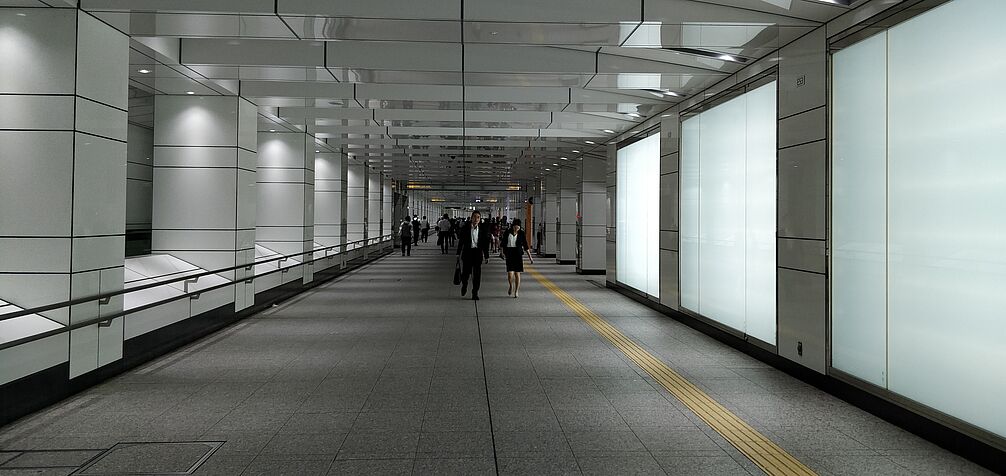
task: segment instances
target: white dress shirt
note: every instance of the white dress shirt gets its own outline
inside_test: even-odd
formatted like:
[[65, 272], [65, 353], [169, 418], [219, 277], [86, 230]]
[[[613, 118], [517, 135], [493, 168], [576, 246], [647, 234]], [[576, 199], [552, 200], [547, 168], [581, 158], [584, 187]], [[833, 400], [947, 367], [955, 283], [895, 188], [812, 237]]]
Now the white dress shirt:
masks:
[[478, 234], [479, 234], [477, 226], [475, 226], [471, 228], [471, 247], [475, 249], [477, 249], [479, 245], [478, 244]]
[[509, 234], [508, 235], [508, 247], [512, 248], [516, 247], [517, 236], [519, 235], [511, 233]]

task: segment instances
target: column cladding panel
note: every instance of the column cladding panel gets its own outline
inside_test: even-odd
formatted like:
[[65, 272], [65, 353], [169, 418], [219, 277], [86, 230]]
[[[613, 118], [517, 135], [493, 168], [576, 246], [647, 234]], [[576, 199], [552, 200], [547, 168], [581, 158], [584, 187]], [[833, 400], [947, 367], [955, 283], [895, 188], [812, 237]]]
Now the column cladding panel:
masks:
[[352, 242], [365, 239], [366, 235], [367, 179], [367, 166], [357, 163], [349, 163], [347, 173], [347, 189], [346, 222], [347, 238], [348, 242]]
[[367, 236], [371, 239], [380, 237], [382, 234], [382, 228], [381, 217], [383, 206], [383, 177], [376, 171], [371, 169], [368, 174], [367, 201]]
[[[0, 125], [0, 222], [3, 228], [3, 246], [8, 250], [31, 251], [29, 262], [5, 252], [0, 264], [0, 299], [27, 308], [121, 289], [124, 254], [126, 175], [126, 123], [128, 68], [128, 37], [91, 17], [75, 10], [0, 8], [0, 64], [17, 74], [0, 74], [0, 103], [5, 113]], [[2, 352], [0, 361], [9, 362], [0, 373], [0, 385], [69, 360], [69, 378], [77, 377], [121, 358], [123, 319], [118, 317], [101, 326], [93, 325]], [[43, 317], [31, 317], [52, 326], [73, 324], [121, 311], [121, 296], [102, 304], [94, 302], [43, 313]], [[26, 204], [44, 204], [44, 213]]]
[[562, 167], [559, 173], [559, 190], [557, 198], [557, 215], [559, 222], [556, 231], [556, 263], [575, 264], [577, 257], [576, 241], [577, 229], [577, 193], [579, 172], [576, 165]]
[[543, 207], [544, 239], [541, 254], [545, 256], [556, 256], [558, 215], [559, 177], [554, 174], [545, 177], [543, 181], [543, 199], [542, 203]]
[[593, 156], [584, 156], [581, 162], [579, 180], [578, 209], [580, 213], [579, 254], [577, 268], [578, 272], [597, 273], [604, 273], [606, 266], [606, 254], [605, 247], [607, 215], [606, 177], [607, 165], [604, 158]]
[[[299, 254], [313, 250], [314, 193], [314, 170], [315, 164], [314, 137], [302, 132], [285, 132], [279, 133], [259, 132], [258, 136], [257, 211], [256, 244], [285, 255]], [[310, 282], [312, 275], [312, 266], [304, 265], [302, 271], [304, 282]], [[310, 257], [306, 255], [296, 258], [300, 262]]]
[[314, 229], [315, 241], [324, 246], [340, 245], [346, 243], [345, 226], [345, 204], [347, 187], [346, 182], [346, 158], [339, 153], [321, 153], [316, 155], [315, 164], [315, 206]]
[[680, 119], [677, 114], [665, 114], [660, 123], [660, 231], [660, 303], [673, 309], [679, 309], [680, 303], [679, 246], [679, 213], [680, 207], [679, 178]]
[[[823, 250], [826, 244], [827, 230], [827, 113], [827, 42], [824, 28], [820, 28], [779, 50], [779, 84], [778, 227], [779, 246], [777, 250], [778, 262], [778, 353], [784, 357], [821, 373], [825, 373], [827, 354], [826, 330], [827, 274], [822, 274], [821, 259], [806, 259], [798, 255], [807, 250]], [[788, 238], [801, 239], [800, 246], [785, 246]]]
[[[152, 252], [172, 255], [205, 269], [219, 269], [253, 261], [256, 229], [257, 187], [257, 140], [247, 140], [256, 136], [257, 107], [243, 98], [214, 96], [155, 96]], [[236, 311], [253, 304], [254, 284], [243, 282], [249, 272], [241, 269], [220, 275], [238, 282], [223, 298], [223, 302], [234, 302]]]

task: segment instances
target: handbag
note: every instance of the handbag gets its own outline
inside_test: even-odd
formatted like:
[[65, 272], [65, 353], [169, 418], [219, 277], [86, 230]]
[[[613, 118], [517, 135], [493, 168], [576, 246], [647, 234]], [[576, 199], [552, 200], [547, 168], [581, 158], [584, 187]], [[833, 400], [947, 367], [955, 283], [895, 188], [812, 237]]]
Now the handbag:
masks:
[[461, 277], [462, 271], [460, 255], [457, 259], [456, 264], [453, 280], [454, 285], [461, 285]]

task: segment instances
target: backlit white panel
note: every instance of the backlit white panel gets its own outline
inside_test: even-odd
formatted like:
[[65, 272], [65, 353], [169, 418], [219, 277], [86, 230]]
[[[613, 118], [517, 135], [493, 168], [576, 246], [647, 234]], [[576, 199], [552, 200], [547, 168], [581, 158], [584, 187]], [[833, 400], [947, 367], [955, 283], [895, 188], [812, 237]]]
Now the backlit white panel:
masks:
[[[1002, 155], [1006, 147], [1006, 91], [1001, 87], [1006, 65], [1001, 59], [1006, 36], [999, 21], [1006, 16], [1006, 4], [997, 0], [958, 0], [889, 30], [889, 210], [889, 381], [890, 389], [1006, 436], [1006, 408], [1001, 397], [1006, 394], [1006, 319], [1002, 318], [1006, 303], [1006, 208], [1006, 161]], [[956, 94], [944, 101], [934, 99], [952, 85]]]
[[659, 135], [655, 134], [617, 150], [617, 206], [616, 261], [618, 282], [659, 298]]
[[[834, 284], [834, 345], [837, 357], [864, 345], [854, 341], [869, 335], [868, 362], [845, 358], [835, 360], [836, 366], [876, 383], [883, 350], [886, 354], [887, 389], [1005, 437], [1006, 411], [1001, 398], [1006, 392], [1006, 320], [1001, 319], [1006, 300], [1006, 248], [1002, 239], [1006, 236], [1006, 165], [1001, 152], [1006, 149], [1006, 92], [1000, 86], [1006, 70], [1000, 51], [1006, 39], [998, 21], [1006, 14], [1006, 4], [997, 0], [954, 0], [894, 27], [882, 35], [848, 48], [835, 64], [836, 94], [874, 95], [874, 99], [847, 103], [851, 110], [836, 109], [833, 123], [837, 137], [855, 137], [856, 144], [835, 140], [836, 185], [851, 188], [835, 192], [836, 217], [842, 220], [844, 255], [836, 254]], [[866, 120], [879, 130], [877, 105], [886, 105], [885, 151], [875, 130], [860, 138]], [[886, 193], [886, 208], [881, 201], [852, 211], [855, 201], [879, 196]], [[873, 78], [865, 89], [854, 75], [868, 69]], [[886, 339], [879, 342], [875, 334], [886, 326]], [[877, 81], [877, 70], [887, 70], [886, 81]], [[886, 167], [886, 181], [877, 179], [881, 166]], [[850, 153], [860, 155], [851, 162], [841, 160]], [[859, 240], [864, 251], [848, 248]], [[886, 247], [878, 260], [878, 241]], [[886, 280], [876, 277], [886, 265]], [[881, 294], [886, 296], [886, 309], [879, 304]], [[842, 309], [870, 315], [851, 316]], [[870, 306], [850, 301], [865, 298]], [[944, 94], [951, 86], [955, 93], [949, 97]], [[885, 241], [879, 231], [886, 226]], [[886, 46], [886, 58], [878, 51]], [[854, 255], [860, 263], [849, 263]]]
[[835, 127], [833, 132], [832, 283], [832, 366], [880, 386], [886, 386], [886, 341], [887, 337], [885, 280], [886, 276], [886, 166], [886, 92], [887, 84], [886, 61], [886, 33], [882, 33], [834, 54], [833, 95], [832, 99]]
[[681, 188], [681, 280], [682, 306], [768, 343], [776, 342], [776, 83], [772, 82], [690, 118], [682, 122]]

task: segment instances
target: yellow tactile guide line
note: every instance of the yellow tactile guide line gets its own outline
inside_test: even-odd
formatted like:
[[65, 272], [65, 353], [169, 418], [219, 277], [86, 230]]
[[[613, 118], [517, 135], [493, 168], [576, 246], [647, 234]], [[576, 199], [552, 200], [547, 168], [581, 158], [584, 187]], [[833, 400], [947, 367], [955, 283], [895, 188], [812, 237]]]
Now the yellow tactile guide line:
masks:
[[534, 269], [527, 269], [535, 278], [587, 323], [663, 386], [693, 412], [769, 475], [812, 475], [816, 473], [749, 425], [661, 361], [631, 340], [588, 308]]

